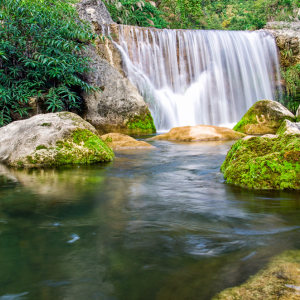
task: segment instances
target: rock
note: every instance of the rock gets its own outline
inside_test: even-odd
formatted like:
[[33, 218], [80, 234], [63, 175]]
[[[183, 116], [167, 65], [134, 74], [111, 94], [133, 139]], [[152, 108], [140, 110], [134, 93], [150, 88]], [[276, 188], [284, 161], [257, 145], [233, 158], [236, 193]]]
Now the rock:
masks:
[[162, 140], [179, 141], [186, 142], [207, 141], [231, 140], [241, 139], [245, 135], [227, 128], [223, 127], [212, 126], [206, 125], [198, 125], [196, 126], [190, 126], [178, 127], [172, 128], [169, 132], [164, 134], [158, 135], [149, 140]]
[[146, 104], [136, 88], [131, 83], [128, 79], [124, 77], [105, 60], [100, 58], [95, 49], [91, 46], [86, 50], [89, 57], [91, 57], [91, 65], [92, 71], [87, 74], [87, 81], [91, 84], [99, 88], [99, 91], [91, 93], [85, 93], [83, 96], [86, 106], [86, 111], [84, 118], [94, 126], [100, 133], [114, 132], [133, 133], [137, 134], [142, 133], [152, 133], [156, 131], [151, 114]]
[[97, 135], [95, 128], [77, 115], [69, 112], [41, 114], [25, 120], [16, 121], [4, 127], [0, 128], [0, 162], [12, 167], [24, 167], [28, 168], [46, 166], [54, 166], [70, 164], [88, 164], [108, 161], [112, 160], [114, 155], [112, 151]]
[[300, 281], [299, 271], [300, 269], [300, 250], [294, 250], [292, 251], [287, 251], [272, 259], [268, 266], [253, 276], [245, 283], [238, 287], [228, 288], [214, 297], [213, 300], [244, 300], [242, 299], [253, 300], [261, 299], [270, 300], [274, 299], [283, 300], [294, 300], [299, 299]]
[[300, 121], [300, 104], [296, 112], [296, 116]]
[[270, 100], [262, 100], [255, 103], [247, 112], [243, 117], [236, 125], [233, 129], [240, 132], [250, 135], [255, 135], [272, 134], [276, 133], [282, 122], [286, 119], [293, 121], [295, 120], [295, 116], [291, 112], [278, 102]]
[[88, 22], [92, 23], [96, 23], [100, 25], [109, 24], [110, 24], [114, 23], [106, 7], [102, 1], [98, 0], [81, 0], [76, 4], [76, 8], [78, 12], [80, 18]]
[[135, 149], [147, 149], [156, 148], [150, 144], [143, 141], [139, 141], [127, 135], [122, 134], [118, 133], [110, 133], [101, 136], [102, 140], [106, 143], [114, 150]]
[[292, 189], [296, 190], [300, 188], [300, 140], [299, 136], [293, 135], [280, 135], [276, 137], [253, 137], [249, 139], [237, 141], [231, 148], [227, 155], [225, 160], [221, 167], [221, 169], [227, 182], [243, 187], [251, 189], [271, 189], [275, 190]]
[[281, 125], [277, 132], [277, 135], [285, 134], [286, 135], [294, 134], [295, 135], [299, 135], [300, 137], [300, 122], [292, 122], [288, 120], [284, 120]]

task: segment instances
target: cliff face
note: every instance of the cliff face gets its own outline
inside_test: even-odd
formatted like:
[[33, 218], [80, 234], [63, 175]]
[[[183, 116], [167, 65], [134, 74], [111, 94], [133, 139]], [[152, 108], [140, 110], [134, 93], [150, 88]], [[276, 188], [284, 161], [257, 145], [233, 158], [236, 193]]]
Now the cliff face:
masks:
[[280, 59], [282, 67], [289, 67], [298, 63], [300, 63], [300, 21], [296, 22], [291, 22], [293, 23], [285, 22], [270, 22], [265, 26], [265, 30], [272, 34], [275, 38], [278, 47], [280, 52]]
[[86, 74], [86, 80], [98, 88], [98, 91], [83, 95], [86, 106], [84, 118], [94, 126], [102, 133], [111, 132], [119, 132], [135, 134], [156, 132], [152, 117], [147, 105], [138, 91], [125, 76], [122, 67], [122, 59], [119, 52], [110, 39], [105, 36], [105, 28], [110, 28], [110, 36], [117, 36], [118, 30], [118, 25], [113, 22], [104, 4], [99, 0], [83, 0], [77, 4], [77, 8], [80, 18], [91, 23], [93, 30], [98, 36], [94, 44], [87, 49], [86, 53], [91, 59], [91, 67], [93, 71]]

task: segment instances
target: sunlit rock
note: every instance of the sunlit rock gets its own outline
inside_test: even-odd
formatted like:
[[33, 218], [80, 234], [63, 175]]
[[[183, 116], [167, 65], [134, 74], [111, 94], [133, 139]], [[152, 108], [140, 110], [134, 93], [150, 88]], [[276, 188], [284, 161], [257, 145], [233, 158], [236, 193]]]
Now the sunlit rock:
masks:
[[293, 121], [295, 120], [295, 116], [286, 108], [278, 102], [270, 100], [262, 100], [257, 102], [253, 105], [236, 125], [233, 129], [246, 134], [253, 135], [273, 134], [276, 133], [282, 122], [286, 119]]
[[112, 151], [97, 135], [96, 129], [77, 115], [69, 112], [41, 114], [28, 119], [14, 122], [4, 127], [0, 128], [0, 162], [12, 167], [24, 167], [28, 168], [46, 166], [53, 166], [73, 164], [89, 164], [101, 162], [111, 161], [114, 155]]
[[244, 137], [244, 134], [235, 131], [228, 128], [222, 127], [213, 126], [205, 125], [199, 125], [195, 126], [191, 126], [177, 127], [173, 128], [167, 133], [155, 136], [150, 140], [163, 140], [178, 141], [187, 142], [208, 141], [231, 140], [236, 140]]
[[300, 138], [300, 122], [292, 122], [286, 119], [281, 125], [277, 132], [277, 134], [281, 134], [290, 135], [288, 134], [298, 135]]
[[101, 136], [102, 140], [114, 150], [135, 149], [148, 149], [155, 148], [155, 147], [148, 143], [143, 141], [139, 141], [127, 135], [122, 134], [118, 133], [110, 133]]

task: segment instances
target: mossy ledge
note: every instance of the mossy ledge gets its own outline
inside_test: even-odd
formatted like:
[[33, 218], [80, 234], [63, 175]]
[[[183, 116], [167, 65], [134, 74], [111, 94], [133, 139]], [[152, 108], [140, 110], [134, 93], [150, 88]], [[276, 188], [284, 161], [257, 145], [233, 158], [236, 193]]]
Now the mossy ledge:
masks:
[[252, 137], [248, 139], [240, 140], [233, 145], [228, 153], [224, 162], [221, 167], [221, 169], [227, 182], [246, 188], [253, 189], [261, 189], [280, 190], [287, 189], [296, 190], [300, 189], [300, 139], [298, 135], [282, 135], [274, 138], [266, 137]]
[[39, 145], [32, 154], [27, 156], [21, 162], [20, 159], [15, 167], [35, 167], [54, 166], [78, 164], [92, 164], [102, 162], [108, 162], [113, 160], [114, 156], [113, 152], [104, 141], [101, 140], [97, 135], [86, 129], [77, 129], [72, 132], [70, 136], [63, 140], [56, 141], [55, 146], [47, 147], [43, 145]]
[[150, 112], [149, 112], [142, 115], [139, 115], [132, 118], [126, 123], [126, 127], [130, 130], [129, 131], [136, 134], [141, 133], [150, 133], [148, 134], [154, 133], [157, 131], [156, 130], [153, 119]]
[[298, 289], [300, 285], [300, 250], [295, 250], [293, 251], [287, 251], [272, 259], [268, 266], [253, 276], [245, 283], [240, 286], [227, 289], [223, 291], [214, 297], [213, 300], [255, 300], [259, 299], [270, 300], [276, 299], [281, 300], [294, 300], [299, 299], [299, 293]]

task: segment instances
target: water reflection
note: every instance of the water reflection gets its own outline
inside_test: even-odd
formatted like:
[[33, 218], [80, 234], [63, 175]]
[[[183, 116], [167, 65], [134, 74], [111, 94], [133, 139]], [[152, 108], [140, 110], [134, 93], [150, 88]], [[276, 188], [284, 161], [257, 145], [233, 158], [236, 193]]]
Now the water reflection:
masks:
[[24, 171], [13, 170], [2, 167], [0, 173], [0, 296], [24, 294], [24, 299], [208, 299], [222, 289], [239, 283], [258, 270], [273, 255], [287, 249], [300, 248], [300, 201], [295, 193], [252, 192], [224, 184], [219, 168], [231, 143], [174, 144], [167, 142], [155, 142], [156, 149], [151, 152], [132, 151], [120, 152], [112, 164], [76, 168]]

